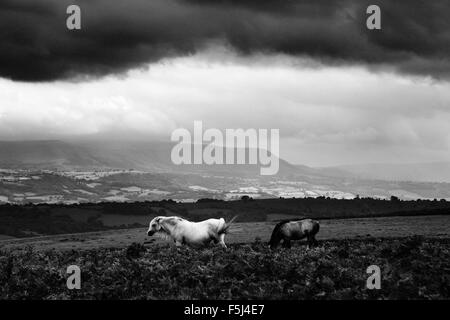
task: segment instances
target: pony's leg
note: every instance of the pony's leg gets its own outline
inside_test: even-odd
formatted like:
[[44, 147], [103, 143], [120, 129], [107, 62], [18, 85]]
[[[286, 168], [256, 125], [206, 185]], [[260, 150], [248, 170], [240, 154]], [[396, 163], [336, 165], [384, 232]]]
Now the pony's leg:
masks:
[[307, 249], [313, 248], [317, 243], [317, 241], [314, 236], [315, 235], [312, 235], [307, 237]]
[[219, 237], [219, 243], [222, 247], [226, 249], [227, 247], [224, 241], [225, 235], [226, 234], [220, 234]]

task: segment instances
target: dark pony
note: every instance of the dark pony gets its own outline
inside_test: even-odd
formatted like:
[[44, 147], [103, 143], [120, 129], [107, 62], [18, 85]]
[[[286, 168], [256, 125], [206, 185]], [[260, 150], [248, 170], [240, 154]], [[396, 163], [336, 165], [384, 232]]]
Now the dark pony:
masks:
[[316, 241], [315, 236], [319, 231], [320, 227], [319, 222], [311, 219], [305, 218], [306, 219], [292, 220], [284, 220], [279, 222], [274, 228], [271, 238], [269, 242], [269, 246], [273, 249], [277, 247], [283, 239], [283, 248], [291, 248], [291, 240], [300, 240], [307, 237], [308, 248], [317, 244], [317, 239]]

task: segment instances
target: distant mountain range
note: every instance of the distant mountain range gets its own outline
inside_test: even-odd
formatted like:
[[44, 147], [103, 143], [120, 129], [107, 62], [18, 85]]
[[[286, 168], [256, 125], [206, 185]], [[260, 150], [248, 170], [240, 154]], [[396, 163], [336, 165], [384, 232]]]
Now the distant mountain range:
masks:
[[[190, 172], [209, 172], [242, 175], [251, 175], [256, 174], [258, 169], [253, 165], [223, 165], [219, 166], [197, 165], [186, 165], [176, 166], [170, 161], [171, 144], [163, 142], [100, 141], [78, 142], [66, 142], [54, 140], [44, 141], [0, 141], [0, 168], [14, 168], [18, 169], [31, 168], [70, 170], [78, 168], [84, 169], [103, 168], [135, 169], [151, 172], [171, 172], [175, 171]], [[281, 159], [279, 175], [283, 176], [296, 175], [311, 175], [325, 177], [353, 178], [362, 179], [394, 181], [433, 182], [450, 182], [450, 162], [421, 163], [409, 164], [375, 164], [345, 165], [328, 167], [314, 168], [302, 165], [293, 165]]]
[[280, 159], [278, 175], [261, 177], [258, 165], [173, 165], [170, 156], [173, 144], [160, 142], [126, 141], [101, 141], [69, 142], [48, 140], [50, 141], [0, 141], [0, 202], [24, 203], [31, 202], [133, 201], [148, 200], [157, 200], [167, 198], [189, 201], [205, 197], [225, 199], [239, 198], [244, 195], [249, 195], [255, 198], [274, 197], [313, 197], [322, 196], [338, 198], [352, 198], [358, 195], [389, 199], [392, 195], [405, 199], [430, 198], [443, 198], [450, 199], [450, 184], [441, 182], [450, 182], [450, 163], [403, 165], [385, 165], [385, 164], [315, 168], [302, 165], [294, 165]]
[[[255, 165], [173, 165], [170, 156], [173, 145], [165, 142], [111, 141], [67, 142], [52, 140], [45, 141], [0, 141], [0, 168], [7, 168], [22, 169], [26, 168], [56, 170], [93, 169], [106, 168], [131, 169], [154, 172], [209, 173], [242, 176], [252, 176], [259, 173], [259, 167]], [[302, 173], [314, 173], [314, 169], [303, 166], [294, 166], [280, 158], [280, 176]], [[320, 170], [315, 173], [320, 174]]]
[[395, 181], [431, 182], [450, 182], [450, 162], [435, 162], [431, 163], [421, 163], [399, 164], [374, 164], [348, 165], [326, 168], [323, 170], [335, 176], [348, 176], [350, 175], [356, 178]]

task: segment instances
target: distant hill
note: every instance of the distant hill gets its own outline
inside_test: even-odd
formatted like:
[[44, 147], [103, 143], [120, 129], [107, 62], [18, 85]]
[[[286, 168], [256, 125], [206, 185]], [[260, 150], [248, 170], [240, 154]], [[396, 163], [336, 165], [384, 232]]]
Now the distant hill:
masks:
[[21, 169], [26, 168], [79, 167], [87, 167], [102, 166], [103, 164], [89, 149], [82, 146], [60, 141], [52, 140], [47, 141], [0, 141], [0, 168], [16, 168]]
[[432, 163], [399, 164], [374, 164], [352, 165], [347, 165], [327, 168], [323, 168], [323, 172], [336, 176], [352, 176], [356, 178], [371, 179], [394, 181], [434, 182], [450, 182], [450, 162], [436, 162]]
[[[204, 173], [237, 176], [251, 176], [259, 174], [259, 165], [175, 165], [171, 161], [170, 155], [173, 145], [165, 142], [121, 141], [99, 141], [77, 142], [67, 142], [52, 140], [47, 141], [0, 141], [0, 168], [12, 168], [19, 169], [28, 168], [37, 169], [62, 170], [104, 168], [130, 169], [141, 170], [149, 172], [161, 172]], [[280, 158], [279, 175], [311, 174], [316, 170], [292, 165]]]
[[[259, 175], [259, 166], [253, 165], [182, 165], [178, 166], [171, 163], [170, 154], [173, 146], [171, 143], [154, 141], [147, 142], [141, 141], [99, 141], [69, 142], [54, 140], [44, 141], [0, 141], [0, 168], [65, 170], [103, 168], [132, 169], [150, 172], [172, 172], [221, 175], [228, 176], [250, 176]], [[319, 168], [314, 168], [303, 165], [293, 165], [280, 158], [280, 167], [278, 176], [283, 177], [313, 176], [314, 177], [376, 180], [395, 181], [434, 182], [450, 182], [450, 162], [423, 163], [411, 164], [375, 164], [347, 165]]]

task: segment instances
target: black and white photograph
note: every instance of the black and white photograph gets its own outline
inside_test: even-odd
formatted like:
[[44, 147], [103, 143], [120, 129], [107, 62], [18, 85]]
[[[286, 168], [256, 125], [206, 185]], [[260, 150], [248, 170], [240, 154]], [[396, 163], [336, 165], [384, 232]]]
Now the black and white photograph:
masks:
[[176, 316], [261, 317], [278, 302], [320, 300], [450, 300], [450, 1], [443, 0], [0, 0], [0, 300], [123, 300], [176, 301]]

